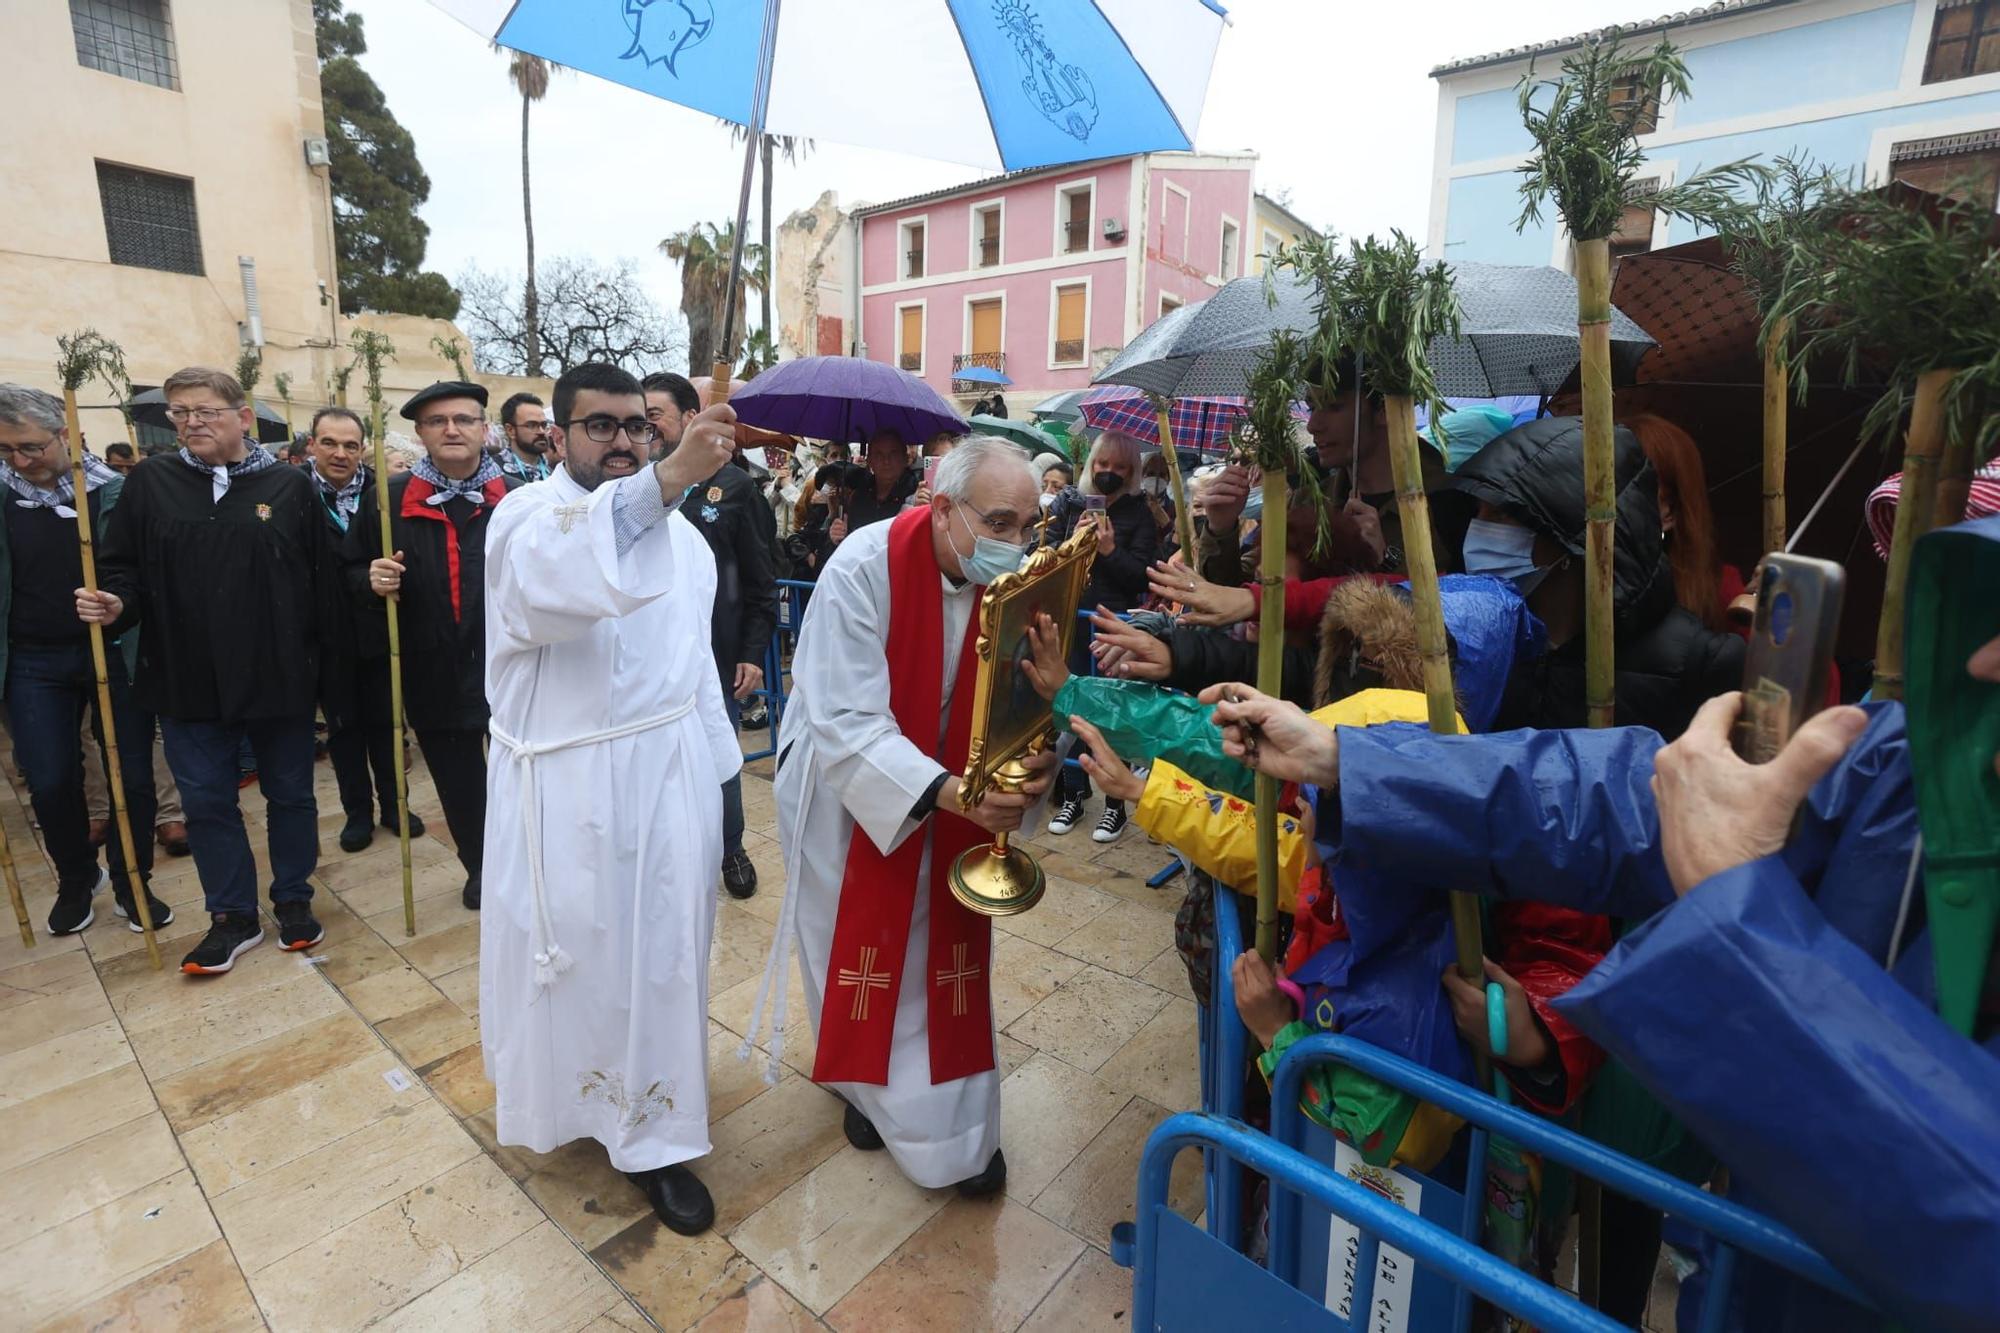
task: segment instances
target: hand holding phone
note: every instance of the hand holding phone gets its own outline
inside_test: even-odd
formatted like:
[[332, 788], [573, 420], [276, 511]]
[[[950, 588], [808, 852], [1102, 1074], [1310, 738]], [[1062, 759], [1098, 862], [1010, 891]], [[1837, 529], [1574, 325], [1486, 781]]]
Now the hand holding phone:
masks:
[[1744, 702], [1733, 740], [1737, 754], [1750, 763], [1768, 763], [1824, 702], [1843, 600], [1845, 571], [1831, 561], [1774, 552], [1760, 565], [1755, 608], [1745, 665]]

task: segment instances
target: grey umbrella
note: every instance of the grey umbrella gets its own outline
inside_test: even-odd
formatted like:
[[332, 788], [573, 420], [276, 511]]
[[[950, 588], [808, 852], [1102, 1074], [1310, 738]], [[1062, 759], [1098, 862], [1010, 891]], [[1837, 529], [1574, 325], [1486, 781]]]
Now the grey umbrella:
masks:
[[1246, 392], [1248, 375], [1274, 332], [1282, 328], [1309, 334], [1316, 325], [1311, 288], [1291, 270], [1274, 273], [1272, 290], [1267, 296], [1264, 275], [1242, 277], [1225, 284], [1207, 301], [1174, 309], [1139, 334], [1095, 380], [1096, 384], [1121, 384], [1164, 397], [1191, 396], [1243, 396]]
[[[1428, 359], [1442, 395], [1455, 398], [1491, 398], [1514, 394], [1555, 395], [1579, 364], [1576, 282], [1572, 275], [1549, 266], [1514, 266], [1464, 262], [1450, 266], [1463, 316], [1460, 340], [1436, 339], [1428, 349]], [[1610, 333], [1613, 381], [1631, 382], [1641, 357], [1656, 344], [1634, 321], [1613, 308]]]
[[[127, 405], [134, 420], [139, 423], [172, 432], [175, 428], [166, 415], [167, 407], [165, 397], [159, 389], [150, 389], [135, 395]], [[289, 440], [291, 433], [283, 417], [261, 399], [254, 403], [258, 441], [265, 444], [282, 443]]]
[[1080, 401], [1089, 389], [1077, 389], [1057, 393], [1034, 405], [1030, 410], [1032, 415], [1041, 418], [1064, 421], [1074, 421], [1081, 416]]

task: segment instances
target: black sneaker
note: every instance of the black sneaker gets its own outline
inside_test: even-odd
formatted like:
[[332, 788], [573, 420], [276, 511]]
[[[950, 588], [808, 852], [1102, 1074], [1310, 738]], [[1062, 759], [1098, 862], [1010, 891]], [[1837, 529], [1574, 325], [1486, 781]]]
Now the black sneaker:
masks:
[[[138, 917], [130, 890], [121, 882], [114, 892], [114, 912], [117, 917], [126, 919], [129, 931], [144, 934], [144, 927]], [[155, 931], [173, 923], [174, 917], [172, 909], [158, 898], [147, 885], [145, 889], [148, 914]]]
[[368, 812], [364, 811], [358, 814], [350, 813], [339, 834], [338, 842], [341, 850], [346, 853], [357, 853], [367, 848], [373, 842], [374, 824]]
[[229, 972], [241, 954], [262, 942], [264, 937], [256, 913], [213, 913], [211, 927], [200, 943], [183, 959], [182, 972], [192, 975], [209, 975]]
[[92, 902], [95, 886], [59, 889], [47, 920], [48, 932], [52, 937], [78, 933], [94, 922], [94, 907]]
[[727, 892], [736, 899], [746, 899], [756, 892], [758, 881], [755, 867], [745, 852], [737, 852], [725, 854], [722, 865], [723, 884]]
[[1104, 812], [1092, 835], [1094, 841], [1105, 844], [1117, 841], [1124, 831], [1129, 818], [1122, 802], [1107, 802]]
[[312, 914], [308, 901], [293, 900], [273, 904], [273, 911], [279, 923], [281, 948], [288, 951], [299, 951], [319, 944], [324, 938], [323, 928]]
[[[424, 835], [425, 829], [424, 821], [412, 810], [408, 817], [410, 837], [413, 839]], [[391, 810], [384, 812], [380, 821], [381, 827], [400, 836], [400, 827], [395, 812]]]
[[481, 904], [482, 887], [480, 873], [469, 874], [462, 891], [461, 899], [463, 907], [475, 911], [480, 910]]
[[845, 1104], [843, 1119], [843, 1132], [849, 1143], [859, 1151], [870, 1152], [882, 1149], [885, 1145], [879, 1131], [862, 1113], [851, 1104]]
[[1084, 802], [1081, 798], [1067, 798], [1060, 801], [1054, 814], [1048, 823], [1047, 830], [1050, 834], [1059, 836], [1069, 833], [1075, 826], [1083, 814]]
[[741, 717], [741, 729], [751, 731], [766, 729], [769, 723], [769, 716], [767, 708], [760, 703], [756, 707], [744, 711]]

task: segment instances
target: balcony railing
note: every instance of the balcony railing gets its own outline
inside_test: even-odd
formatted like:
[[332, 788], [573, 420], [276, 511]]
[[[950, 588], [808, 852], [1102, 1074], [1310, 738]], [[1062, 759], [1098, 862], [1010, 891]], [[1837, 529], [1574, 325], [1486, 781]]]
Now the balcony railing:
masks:
[[1000, 243], [998, 237], [986, 237], [979, 240], [978, 257], [978, 267], [992, 267], [998, 265], [999, 261]]
[[923, 277], [925, 272], [924, 266], [925, 252], [922, 248], [906, 251], [906, 277], [913, 278]]
[[953, 378], [953, 392], [978, 392], [988, 390], [991, 386], [983, 381], [961, 381], [957, 373], [970, 367], [984, 367], [1005, 373], [1006, 356], [1004, 352], [972, 352], [954, 355], [952, 364]]
[[1059, 339], [1054, 344], [1054, 362], [1062, 365], [1083, 363], [1085, 356], [1085, 341], [1080, 339]]
[[921, 373], [922, 365], [922, 358], [921, 353], [906, 352], [900, 355], [898, 362], [900, 369], [913, 373]]
[[1065, 253], [1077, 253], [1088, 249], [1090, 242], [1089, 223], [1087, 219], [1074, 219], [1064, 223]]

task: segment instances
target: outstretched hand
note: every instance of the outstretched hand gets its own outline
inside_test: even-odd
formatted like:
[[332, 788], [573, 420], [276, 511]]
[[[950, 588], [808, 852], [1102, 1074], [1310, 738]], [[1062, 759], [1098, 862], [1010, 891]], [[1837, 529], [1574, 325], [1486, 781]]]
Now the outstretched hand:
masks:
[[1171, 673], [1173, 661], [1171, 648], [1165, 641], [1120, 619], [1101, 605], [1093, 614], [1091, 621], [1095, 635], [1091, 648], [1099, 673], [1108, 677], [1154, 681], [1165, 681]]
[[1037, 612], [1026, 631], [1031, 657], [1020, 661], [1020, 670], [1044, 700], [1052, 701], [1070, 674], [1061, 652], [1061, 636], [1053, 618], [1045, 612]]
[[1338, 780], [1338, 749], [1336, 733], [1289, 702], [1267, 696], [1246, 685], [1230, 683], [1211, 686], [1199, 695], [1200, 702], [1214, 706], [1213, 721], [1222, 732], [1224, 753], [1259, 773], [1285, 781], [1330, 785]]
[[1077, 757], [1087, 775], [1096, 781], [1101, 792], [1108, 800], [1136, 801], [1144, 794], [1145, 782], [1130, 771], [1126, 764], [1094, 725], [1085, 719], [1072, 715], [1069, 727], [1087, 748], [1087, 753]]
[[1676, 894], [1683, 895], [1712, 876], [1781, 850], [1788, 840], [1794, 814], [1813, 786], [1834, 767], [1867, 726], [1867, 714], [1855, 707], [1833, 707], [1811, 717], [1768, 764], [1749, 764], [1736, 754], [1730, 740], [1744, 701], [1741, 692], [1730, 692], [1706, 701], [1681, 737], [1657, 752], [1651, 786], [1659, 815], [1662, 853]]
[[1249, 588], [1236, 588], [1214, 583], [1201, 578], [1177, 561], [1156, 563], [1148, 571], [1150, 592], [1160, 600], [1180, 603], [1184, 609], [1180, 619], [1191, 626], [1220, 627], [1251, 619], [1258, 613], [1257, 595]]

